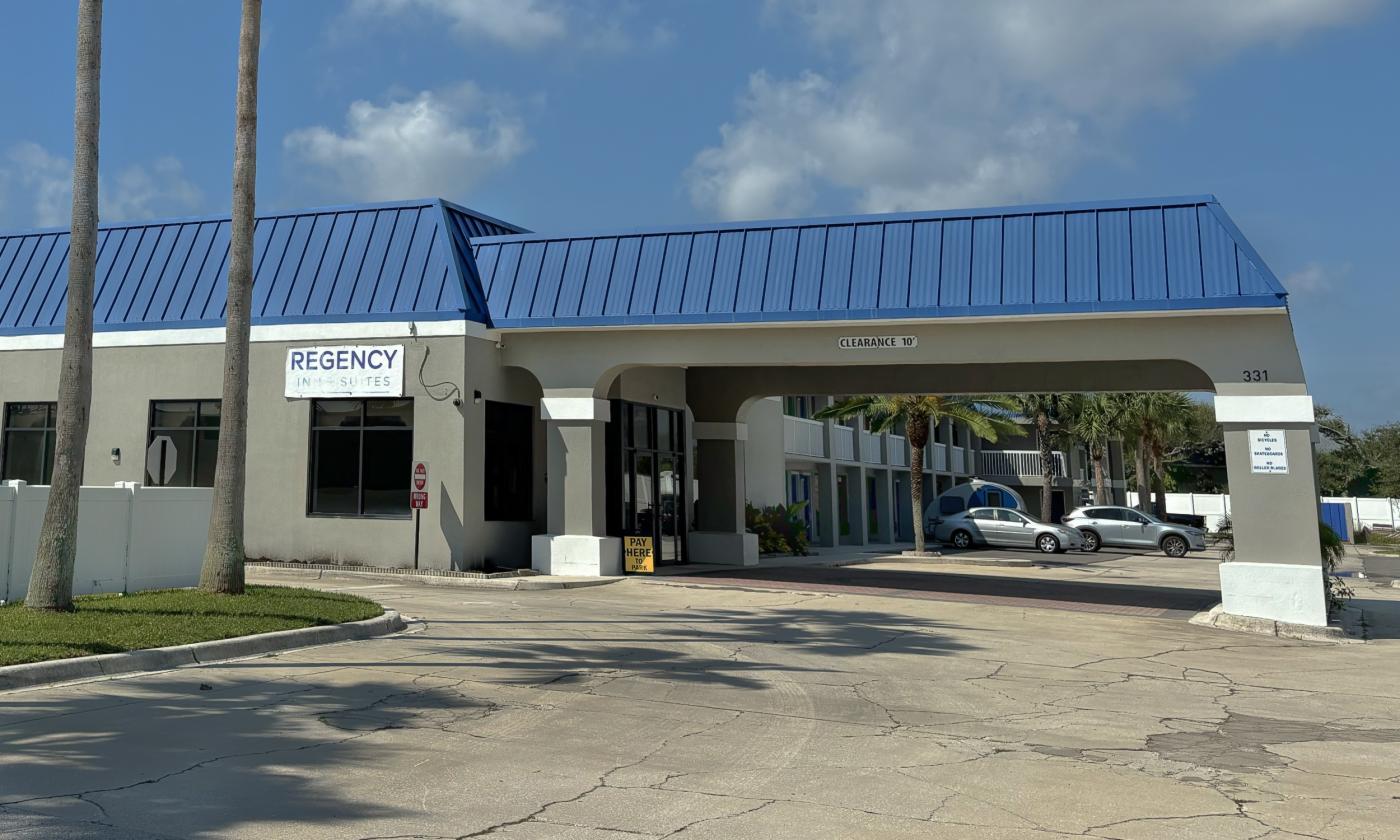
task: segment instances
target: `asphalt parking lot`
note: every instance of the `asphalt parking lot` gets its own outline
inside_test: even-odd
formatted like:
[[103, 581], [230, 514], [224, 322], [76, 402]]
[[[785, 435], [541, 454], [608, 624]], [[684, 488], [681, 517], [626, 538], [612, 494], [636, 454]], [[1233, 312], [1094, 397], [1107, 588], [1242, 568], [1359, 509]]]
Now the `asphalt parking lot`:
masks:
[[[553, 591], [474, 590], [339, 576], [304, 583], [365, 594], [424, 621], [417, 632], [209, 666], [0, 695], [0, 835], [20, 839], [477, 837], [574, 840], [802, 838], [935, 838], [989, 840], [1216, 838], [1362, 840], [1394, 837], [1400, 818], [1400, 641], [1337, 646], [1226, 633], [1170, 618], [825, 591], [787, 591], [676, 578]], [[1041, 572], [1132, 579], [1134, 560]]]

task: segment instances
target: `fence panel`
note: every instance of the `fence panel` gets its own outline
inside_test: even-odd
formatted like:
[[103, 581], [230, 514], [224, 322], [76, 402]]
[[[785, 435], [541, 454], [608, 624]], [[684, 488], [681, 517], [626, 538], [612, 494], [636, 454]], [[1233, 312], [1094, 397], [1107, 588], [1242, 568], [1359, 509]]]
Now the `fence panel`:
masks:
[[207, 536], [213, 490], [206, 488], [157, 488], [135, 487], [133, 498], [127, 591], [192, 586], [197, 585]]

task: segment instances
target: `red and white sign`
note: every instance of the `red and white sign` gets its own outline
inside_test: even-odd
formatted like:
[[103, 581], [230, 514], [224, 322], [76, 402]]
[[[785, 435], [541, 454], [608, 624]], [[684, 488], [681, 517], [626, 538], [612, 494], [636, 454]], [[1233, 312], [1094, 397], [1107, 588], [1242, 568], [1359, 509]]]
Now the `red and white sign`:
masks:
[[429, 473], [427, 461], [414, 461], [411, 474], [412, 486], [410, 493], [410, 509], [428, 509], [428, 481]]

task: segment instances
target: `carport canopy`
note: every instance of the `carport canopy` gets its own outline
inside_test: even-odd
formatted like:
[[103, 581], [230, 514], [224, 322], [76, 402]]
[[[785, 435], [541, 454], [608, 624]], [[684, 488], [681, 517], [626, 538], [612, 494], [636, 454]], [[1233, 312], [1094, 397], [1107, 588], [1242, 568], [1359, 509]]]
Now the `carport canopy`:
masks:
[[[648, 367], [683, 368], [701, 481], [693, 538], [716, 556], [755, 559], [756, 539], [744, 530], [744, 411], [757, 398], [787, 394], [1175, 391], [1212, 391], [1224, 435], [1234, 514], [1235, 560], [1220, 567], [1225, 611], [1245, 616], [1312, 625], [1326, 624], [1312, 449], [1313, 410], [1292, 330], [1285, 289], [1212, 195], [1190, 197], [742, 223], [567, 235], [519, 234], [471, 238], [471, 269], [506, 364], [530, 370], [543, 387], [541, 412], [549, 427], [548, 533], [534, 538], [534, 565], [544, 570], [608, 574], [620, 570], [620, 543], [605, 532], [603, 444], [610, 388], [624, 370]], [[1286, 451], [1286, 472], [1256, 463], [1259, 440]]]

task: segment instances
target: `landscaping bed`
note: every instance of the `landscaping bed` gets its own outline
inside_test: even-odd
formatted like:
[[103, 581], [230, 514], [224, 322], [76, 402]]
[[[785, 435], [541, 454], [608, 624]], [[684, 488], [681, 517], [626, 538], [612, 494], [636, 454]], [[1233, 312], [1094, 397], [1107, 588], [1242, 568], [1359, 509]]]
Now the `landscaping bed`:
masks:
[[379, 604], [357, 596], [281, 586], [249, 586], [242, 596], [215, 595], [192, 589], [159, 590], [127, 595], [96, 595], [76, 597], [74, 613], [33, 612], [16, 603], [0, 607], [0, 666], [202, 642], [306, 627], [332, 625], [378, 617], [385, 611]]

